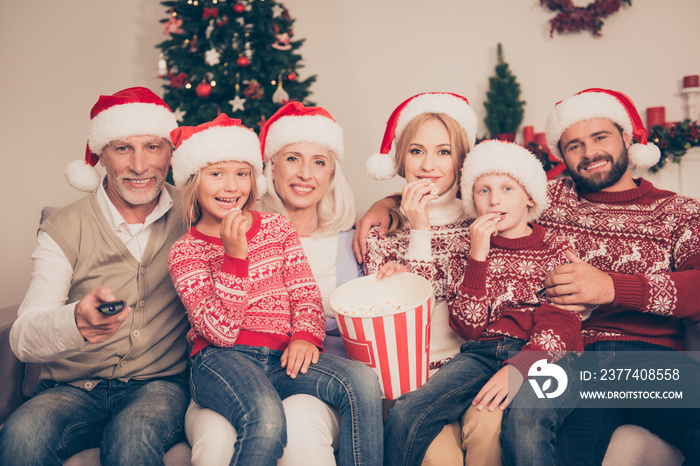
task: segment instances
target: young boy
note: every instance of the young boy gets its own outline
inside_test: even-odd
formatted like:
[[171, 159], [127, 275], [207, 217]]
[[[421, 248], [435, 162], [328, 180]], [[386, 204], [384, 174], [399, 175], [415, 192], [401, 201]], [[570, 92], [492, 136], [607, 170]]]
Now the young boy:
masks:
[[[455, 421], [470, 405], [505, 410], [501, 436], [504, 464], [552, 464], [555, 458], [554, 439], [556, 430], [575, 403], [573, 357], [568, 353], [583, 351], [580, 313], [558, 308], [545, 301], [542, 292], [544, 276], [553, 268], [567, 261], [565, 252], [573, 249], [568, 241], [547, 232], [539, 225], [532, 223], [547, 206], [546, 176], [539, 161], [528, 151], [517, 145], [498, 141], [487, 141], [478, 145], [467, 157], [462, 173], [461, 190], [464, 208], [470, 218], [476, 218], [470, 226], [470, 236], [450, 261], [448, 284], [448, 304], [452, 328], [467, 340], [458, 355], [445, 365], [418, 390], [403, 395], [390, 412], [385, 431], [385, 444], [398, 447], [385, 450], [385, 464], [419, 464], [428, 446], [444, 425]], [[556, 376], [557, 383], [539, 385], [536, 378], [515, 398], [525, 379], [539, 371], [540, 375], [563, 374], [568, 381], [570, 390], [562, 390], [566, 381]], [[546, 400], [538, 400], [537, 393]]]

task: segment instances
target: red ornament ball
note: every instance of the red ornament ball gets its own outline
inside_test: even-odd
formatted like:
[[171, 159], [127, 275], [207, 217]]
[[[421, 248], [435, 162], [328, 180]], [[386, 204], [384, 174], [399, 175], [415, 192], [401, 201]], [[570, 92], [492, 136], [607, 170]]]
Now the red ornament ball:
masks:
[[239, 3], [235, 3], [237, 4], [233, 5], [233, 11], [237, 14], [242, 14], [245, 10], [245, 6]]
[[244, 56], [242, 56], [238, 58], [236, 62], [239, 65], [237, 66], [245, 67], [249, 65], [250, 64], [250, 60], [246, 57]]
[[203, 82], [197, 85], [195, 90], [197, 95], [201, 98], [208, 98], [211, 96], [212, 86], [208, 83]]
[[295, 72], [291, 72], [287, 77], [288, 80], [291, 81], [295, 81], [297, 78], [297, 74]]

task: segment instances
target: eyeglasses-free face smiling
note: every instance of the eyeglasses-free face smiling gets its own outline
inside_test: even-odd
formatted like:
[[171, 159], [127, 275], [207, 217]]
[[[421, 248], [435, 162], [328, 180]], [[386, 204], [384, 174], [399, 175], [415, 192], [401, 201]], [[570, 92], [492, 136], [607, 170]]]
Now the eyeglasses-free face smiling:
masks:
[[311, 210], [315, 211], [317, 205], [324, 196], [330, 185], [334, 171], [334, 162], [332, 153], [326, 148], [315, 144], [301, 142], [287, 145], [272, 158], [272, 173], [275, 190], [289, 212]]
[[253, 173], [250, 165], [244, 162], [228, 161], [211, 164], [201, 169], [199, 185], [197, 192], [197, 199], [202, 211], [202, 216], [196, 227], [204, 232], [209, 230], [218, 231], [220, 222], [229, 211], [235, 208], [242, 209], [246, 203], [251, 192], [251, 186]]
[[559, 143], [564, 160], [572, 178], [578, 187], [590, 192], [605, 191], [617, 191], [636, 187], [628, 170], [628, 149], [630, 144], [629, 137], [625, 134], [621, 134], [620, 129], [609, 120], [601, 118], [597, 118], [576, 123], [567, 129], [562, 135]]
[[447, 191], [454, 183], [456, 178], [453, 159], [450, 137], [446, 127], [439, 120], [429, 119], [422, 124], [409, 144], [404, 160], [405, 179], [409, 183], [416, 180], [429, 179], [436, 187], [439, 195]]
[[132, 136], [127, 138], [110, 142], [104, 149], [100, 158], [101, 165], [105, 167], [108, 179], [106, 190], [109, 197], [117, 206], [125, 203], [133, 207], [156, 203], [163, 186], [171, 161], [172, 151], [170, 143], [161, 137], [153, 136]]

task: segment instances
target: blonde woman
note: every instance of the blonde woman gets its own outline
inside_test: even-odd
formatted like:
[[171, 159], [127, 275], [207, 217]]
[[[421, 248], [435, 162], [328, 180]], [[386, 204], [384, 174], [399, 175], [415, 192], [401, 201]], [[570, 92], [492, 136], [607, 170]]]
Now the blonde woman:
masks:
[[[430, 280], [434, 290], [435, 303], [431, 315], [430, 376], [459, 352], [464, 341], [450, 326], [447, 304], [447, 291], [449, 260], [458, 245], [469, 233], [469, 224], [459, 196], [460, 170], [468, 153], [475, 145], [478, 118], [465, 97], [453, 93], [433, 92], [415, 95], [398, 106], [389, 118], [379, 154], [372, 155], [367, 163], [368, 172], [374, 179], [387, 179], [397, 175], [403, 177], [407, 182], [402, 191], [400, 204], [390, 208], [391, 220], [388, 233], [385, 237], [375, 228], [367, 235], [367, 249], [362, 262], [367, 274], [377, 273], [378, 280], [405, 268]], [[423, 464], [500, 464], [500, 447], [498, 441], [501, 413], [469, 410], [461, 433], [459, 423], [449, 424], [431, 445], [423, 460]]]
[[[278, 110], [267, 122], [260, 134], [263, 156], [266, 165], [264, 175], [268, 191], [259, 199], [258, 210], [281, 214], [290, 220], [298, 234], [301, 244], [321, 293], [326, 326], [326, 337], [323, 343], [325, 353], [346, 357], [340, 337], [328, 302], [332, 291], [339, 285], [360, 275], [362, 271], [354, 257], [351, 246], [355, 216], [355, 201], [340, 164], [344, 155], [343, 130], [323, 108], [307, 107], [298, 102], [291, 102]], [[300, 394], [283, 399], [284, 414], [287, 420], [287, 444], [277, 465], [327, 466], [336, 463], [340, 437], [340, 414], [338, 410], [312, 396]], [[229, 464], [237, 434], [229, 422], [216, 412], [191, 404], [186, 417], [186, 431], [193, 450], [192, 461], [194, 465], [220, 465]], [[381, 415], [379, 407], [376, 414]]]

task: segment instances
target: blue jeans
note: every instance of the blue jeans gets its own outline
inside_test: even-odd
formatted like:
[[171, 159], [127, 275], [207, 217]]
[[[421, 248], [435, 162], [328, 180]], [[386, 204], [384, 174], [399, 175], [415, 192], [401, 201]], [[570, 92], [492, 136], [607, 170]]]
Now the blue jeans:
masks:
[[126, 383], [115, 380], [102, 380], [90, 392], [67, 384], [48, 381], [41, 382], [35, 391], [35, 395], [14, 412], [0, 430], [0, 464], [30, 466], [61, 465], [62, 461], [85, 449], [99, 447], [101, 465], [162, 465], [164, 453], [183, 438], [185, 411], [189, 401], [186, 376], [181, 376], [145, 381], [132, 380]]
[[[683, 409], [659, 408], [649, 409], [631, 408], [620, 409], [614, 408], [577, 408], [566, 421], [558, 436], [560, 442], [558, 450], [560, 457], [568, 465], [597, 465], [601, 463], [607, 450], [610, 439], [615, 429], [621, 424], [631, 423], [644, 427], [679, 449], [685, 456], [685, 464], [700, 464], [700, 409], [687, 408]], [[670, 351], [676, 366], [681, 367], [683, 377], [696, 377], [691, 381], [685, 380], [684, 385], [700, 386], [700, 363], [684, 356], [669, 348], [639, 341], [600, 341], [586, 347], [585, 353], [592, 353], [599, 368], [617, 368], [615, 362], [624, 356], [625, 366], [634, 369], [633, 363], [637, 362], [639, 369], [647, 366], [645, 358], [631, 359], [623, 353], [643, 351]]]
[[311, 364], [306, 374], [299, 373], [293, 380], [280, 365], [281, 352], [264, 347], [236, 345], [231, 348], [206, 347], [193, 357], [190, 382], [192, 397], [200, 406], [214, 410], [228, 419], [238, 432], [231, 464], [250, 465], [274, 465], [282, 455], [286, 440], [286, 422], [281, 400], [295, 394], [310, 394], [340, 410], [340, 439], [338, 459], [340, 465], [380, 465], [383, 449], [381, 395], [377, 375], [368, 367], [358, 362], [322, 353], [317, 364]]
[[[467, 410], [474, 398], [486, 382], [502, 367], [510, 352], [519, 351], [526, 342], [508, 337], [496, 340], [478, 341], [469, 341], [462, 346], [461, 352], [448, 362], [419, 389], [402, 395], [391, 410], [385, 428], [385, 444], [393, 447], [385, 449], [384, 465], [391, 466], [396, 465], [411, 466], [420, 464], [430, 444], [446, 424], [456, 421]], [[558, 415], [566, 414], [557, 410], [539, 409], [535, 412], [524, 408], [512, 411], [522, 411], [512, 415], [511, 422], [530, 422], [530, 424], [514, 426], [526, 430], [531, 434], [537, 430], [540, 434], [538, 438], [530, 434], [527, 439], [513, 436], [512, 441], [519, 441], [516, 445], [503, 446], [504, 455], [517, 457], [521, 449], [520, 440], [537, 443], [536, 447], [527, 447], [532, 450], [539, 451], [537, 447], [549, 441], [552, 435], [550, 428], [539, 421], [539, 417], [548, 419], [552, 422], [559, 422]], [[527, 464], [542, 464], [530, 454]], [[530, 421], [522, 421], [524, 415], [529, 415]], [[536, 425], [533, 417], [538, 417]], [[537, 425], [543, 429], [533, 429]], [[513, 403], [518, 399], [519, 395], [514, 398]], [[568, 362], [564, 368], [568, 371]]]

